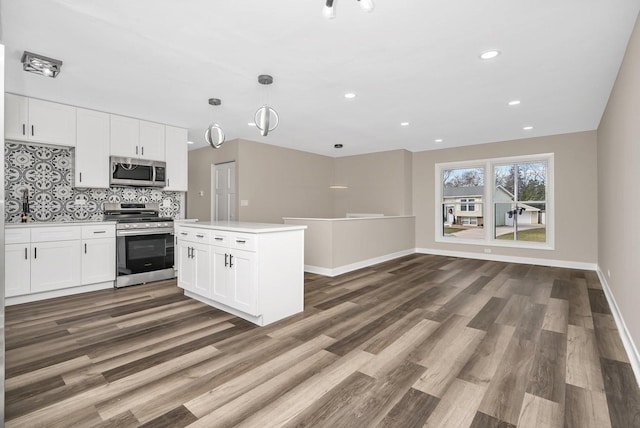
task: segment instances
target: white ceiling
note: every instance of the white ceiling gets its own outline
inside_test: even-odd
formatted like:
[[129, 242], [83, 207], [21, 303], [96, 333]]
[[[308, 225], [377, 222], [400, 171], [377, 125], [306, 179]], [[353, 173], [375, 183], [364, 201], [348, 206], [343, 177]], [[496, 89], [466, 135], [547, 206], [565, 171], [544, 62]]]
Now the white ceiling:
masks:
[[[361, 11], [356, 0], [335, 0], [337, 18], [329, 21], [321, 16], [324, 0], [1, 0], [1, 39], [7, 48], [6, 91], [186, 127], [194, 148], [204, 146], [203, 129], [214, 120], [223, 126], [228, 139], [241, 138], [333, 156], [341, 156], [402, 148], [415, 151], [597, 129], [640, 7], [638, 0], [377, 0], [373, 14]], [[21, 71], [20, 56], [24, 50], [64, 60], [61, 75], [54, 80]], [[247, 124], [266, 99], [281, 116], [280, 128], [265, 138]], [[491, 61], [479, 60], [480, 52], [496, 48], [503, 54]], [[257, 83], [258, 74], [273, 74], [275, 82], [268, 89]], [[208, 106], [209, 97], [222, 98], [222, 107]], [[345, 91], [358, 93], [353, 101], [343, 98]], [[508, 100], [522, 100], [518, 107], [507, 107]], [[333, 149], [334, 143], [344, 143], [344, 149]], [[535, 126], [532, 131], [522, 131], [525, 125]]]

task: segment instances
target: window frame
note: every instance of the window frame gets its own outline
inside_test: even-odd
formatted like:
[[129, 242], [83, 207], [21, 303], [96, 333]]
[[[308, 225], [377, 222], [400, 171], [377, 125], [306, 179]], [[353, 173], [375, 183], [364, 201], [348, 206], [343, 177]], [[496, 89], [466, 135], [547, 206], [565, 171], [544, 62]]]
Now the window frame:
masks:
[[[485, 246], [549, 250], [555, 250], [555, 210], [554, 187], [554, 153], [543, 153], [534, 155], [512, 156], [455, 162], [435, 163], [435, 242], [450, 244], [464, 244]], [[502, 164], [535, 162], [538, 161], [547, 163], [545, 196], [546, 228], [546, 242], [499, 240], [493, 236], [495, 227], [494, 205], [495, 171], [494, 166]], [[443, 235], [444, 221], [441, 214], [444, 201], [443, 194], [442, 171], [462, 168], [482, 168], [484, 172], [484, 192], [481, 204], [483, 208], [482, 215], [484, 219], [483, 226], [483, 239], [467, 239], [447, 236]], [[479, 204], [474, 201], [474, 206]]]

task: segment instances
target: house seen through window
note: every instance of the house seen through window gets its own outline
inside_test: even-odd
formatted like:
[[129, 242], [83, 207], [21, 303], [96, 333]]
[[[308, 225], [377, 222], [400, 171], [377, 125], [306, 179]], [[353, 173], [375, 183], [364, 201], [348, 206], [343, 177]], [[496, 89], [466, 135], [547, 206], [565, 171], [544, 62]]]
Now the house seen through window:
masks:
[[490, 243], [503, 246], [519, 246], [549, 248], [553, 245], [553, 237], [549, 226], [553, 221], [550, 202], [553, 154], [540, 155], [475, 161], [471, 162], [440, 164], [436, 165], [438, 210], [442, 214], [436, 216], [437, 240], [447, 242]]

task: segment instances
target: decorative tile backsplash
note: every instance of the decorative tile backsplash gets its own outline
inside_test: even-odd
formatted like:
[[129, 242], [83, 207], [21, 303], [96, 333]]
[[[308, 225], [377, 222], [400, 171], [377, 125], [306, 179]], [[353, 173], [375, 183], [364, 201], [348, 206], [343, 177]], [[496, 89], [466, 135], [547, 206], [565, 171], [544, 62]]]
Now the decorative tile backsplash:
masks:
[[[5, 197], [6, 201], [5, 222], [14, 223], [21, 221], [23, 188], [27, 187], [29, 191], [30, 210], [29, 221], [41, 222], [88, 221], [99, 221], [103, 219], [102, 202], [152, 202], [160, 204], [160, 216], [166, 217], [181, 218], [181, 208], [184, 204], [184, 193], [163, 191], [156, 188], [113, 187], [108, 189], [82, 188], [73, 188], [73, 154], [71, 149], [6, 142], [5, 147]], [[83, 200], [84, 204], [77, 204], [78, 200]]]

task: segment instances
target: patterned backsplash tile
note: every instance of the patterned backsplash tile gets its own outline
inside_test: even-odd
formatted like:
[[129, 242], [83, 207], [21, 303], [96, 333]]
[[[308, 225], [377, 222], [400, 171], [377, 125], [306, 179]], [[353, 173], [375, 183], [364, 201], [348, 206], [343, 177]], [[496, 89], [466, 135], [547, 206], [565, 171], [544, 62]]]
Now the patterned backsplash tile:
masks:
[[[184, 204], [184, 193], [163, 191], [156, 188], [113, 187], [108, 189], [72, 188], [73, 174], [73, 153], [71, 149], [6, 142], [5, 147], [5, 197], [6, 201], [5, 222], [16, 223], [21, 221], [22, 203], [22, 192], [26, 186], [29, 190], [30, 212], [28, 221], [41, 222], [88, 221], [99, 221], [103, 219], [102, 202], [152, 202], [160, 204], [160, 215], [164, 217], [181, 218]], [[85, 204], [76, 204], [77, 200], [83, 200]]]

